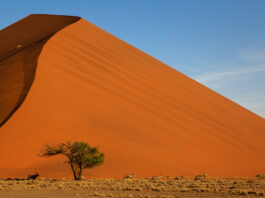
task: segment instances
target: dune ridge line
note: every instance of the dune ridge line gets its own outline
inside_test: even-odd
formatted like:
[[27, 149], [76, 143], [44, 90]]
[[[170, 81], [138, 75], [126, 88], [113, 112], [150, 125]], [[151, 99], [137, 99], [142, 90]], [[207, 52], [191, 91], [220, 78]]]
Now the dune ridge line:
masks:
[[[7, 27], [0, 31], [0, 39], [1, 43], [0, 52], [0, 81], [2, 90], [0, 93], [0, 127], [7, 121], [20, 106], [23, 102], [27, 95], [33, 82], [37, 65], [39, 55], [46, 42], [57, 32], [80, 19], [80, 17], [64, 16], [55, 16], [39, 14], [33, 14], [35, 15], [30, 15], [12, 25]], [[13, 62], [20, 62], [19, 66], [16, 64]], [[11, 72], [13, 73], [11, 79], [10, 76]], [[44, 30], [42, 32], [38, 29]]]

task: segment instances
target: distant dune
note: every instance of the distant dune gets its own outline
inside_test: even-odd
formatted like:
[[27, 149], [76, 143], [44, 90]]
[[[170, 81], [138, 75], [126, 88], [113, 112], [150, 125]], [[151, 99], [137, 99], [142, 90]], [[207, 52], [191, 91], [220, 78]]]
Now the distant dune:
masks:
[[158, 175], [194, 175], [205, 172], [211, 176], [251, 176], [265, 172], [265, 119], [258, 116], [143, 52], [79, 17], [44, 15], [31, 15], [0, 31], [0, 177], [22, 177], [37, 170], [42, 177], [62, 177], [71, 176], [71, 172], [62, 157], [48, 159], [37, 156], [45, 143], [81, 140], [98, 147], [106, 156], [105, 164], [100, 167], [86, 171], [84, 175], [95, 177], [120, 177], [127, 173], [134, 173], [139, 177]]

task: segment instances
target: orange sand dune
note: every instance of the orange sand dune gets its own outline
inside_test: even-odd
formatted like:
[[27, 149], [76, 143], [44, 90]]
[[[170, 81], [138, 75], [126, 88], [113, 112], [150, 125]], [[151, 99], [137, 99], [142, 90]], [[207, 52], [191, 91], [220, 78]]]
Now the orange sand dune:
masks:
[[34, 17], [30, 16], [8, 27], [0, 32], [0, 39], [1, 43], [0, 48], [0, 91], [0, 125], [1, 127], [23, 102], [33, 82], [37, 65], [39, 55], [43, 46], [50, 37], [58, 31], [68, 25], [80, 19], [79, 17], [54, 16], [44, 15], [34, 15]]
[[[83, 140], [98, 148], [106, 154], [105, 165], [86, 171], [86, 175], [96, 177], [120, 177], [127, 173], [135, 173], [140, 177], [156, 175], [193, 175], [201, 173], [206, 173], [212, 176], [251, 176], [265, 171], [265, 120], [251, 112], [200, 84], [141, 51], [88, 22], [83, 19], [74, 17], [39, 15], [32, 15], [1, 31], [0, 36], [1, 49], [0, 54], [1, 59], [0, 66], [0, 118], [3, 123], [0, 129], [0, 177], [23, 176], [36, 170], [44, 177], [59, 177], [72, 176], [69, 167], [65, 165], [62, 157], [48, 159], [37, 157], [45, 142], [56, 143], [64, 141]], [[45, 28], [35, 28], [33, 33], [30, 28], [45, 21]], [[10, 36], [6, 32], [11, 28], [21, 29]], [[31, 55], [28, 61], [23, 61], [25, 54]], [[20, 51], [16, 54], [17, 46], [22, 44]], [[19, 38], [12, 43], [13, 36]], [[6, 42], [2, 50], [2, 41]], [[28, 68], [28, 73], [21, 68]]]

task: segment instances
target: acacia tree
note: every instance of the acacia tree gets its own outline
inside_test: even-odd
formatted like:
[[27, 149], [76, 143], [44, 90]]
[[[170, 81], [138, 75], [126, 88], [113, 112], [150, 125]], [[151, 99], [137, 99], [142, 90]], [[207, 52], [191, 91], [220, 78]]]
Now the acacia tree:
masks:
[[82, 174], [82, 170], [86, 168], [92, 168], [96, 166], [98, 166], [104, 163], [104, 154], [100, 152], [99, 151], [96, 147], [92, 147], [86, 143], [84, 142], [77, 142], [71, 143], [67, 142], [69, 143], [62, 143], [57, 145], [53, 145], [47, 144], [42, 152], [40, 156], [44, 157], [48, 157], [58, 155], [60, 154], [66, 156], [68, 160], [66, 162], [70, 164], [72, 172], [73, 172], [75, 181], [76, 180], [81, 180]]

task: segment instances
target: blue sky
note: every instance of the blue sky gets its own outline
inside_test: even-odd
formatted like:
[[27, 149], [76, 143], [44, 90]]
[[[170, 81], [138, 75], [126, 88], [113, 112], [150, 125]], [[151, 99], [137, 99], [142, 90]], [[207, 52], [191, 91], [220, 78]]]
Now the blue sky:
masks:
[[12, 0], [6, 1], [0, 0], [0, 30], [31, 13], [39, 13], [73, 15], [80, 16], [160, 60], [200, 82], [212, 89], [245, 107], [265, 118], [265, 0], [259, 0], [74, 0]]

